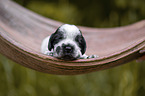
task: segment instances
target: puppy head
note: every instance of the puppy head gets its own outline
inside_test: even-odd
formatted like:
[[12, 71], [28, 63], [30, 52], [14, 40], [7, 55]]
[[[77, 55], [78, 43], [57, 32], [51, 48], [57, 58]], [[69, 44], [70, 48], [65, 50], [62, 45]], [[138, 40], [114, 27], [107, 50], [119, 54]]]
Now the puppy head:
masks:
[[56, 32], [51, 35], [50, 38], [48, 46], [48, 49], [51, 51], [53, 48], [53, 52], [54, 54], [53, 55], [54, 57], [66, 60], [72, 60], [77, 59], [85, 53], [86, 49], [86, 43], [84, 37], [82, 35], [81, 31], [74, 25], [65, 24], [61, 26], [56, 30]]

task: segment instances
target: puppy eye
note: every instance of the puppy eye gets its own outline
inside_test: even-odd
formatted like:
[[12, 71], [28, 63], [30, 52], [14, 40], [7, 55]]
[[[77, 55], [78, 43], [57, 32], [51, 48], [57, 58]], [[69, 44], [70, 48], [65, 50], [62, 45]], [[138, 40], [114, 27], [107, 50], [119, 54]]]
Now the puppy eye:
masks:
[[56, 39], [54, 40], [58, 40], [63, 39], [63, 36], [61, 35], [56, 34], [54, 38]]
[[64, 37], [59, 36], [58, 35], [55, 39], [59, 40], [63, 38]]
[[63, 37], [61, 36], [56, 35], [54, 41], [53, 40], [54, 44], [57, 44], [59, 41], [63, 39]]
[[77, 35], [75, 39], [78, 43], [81, 43], [82, 41], [82, 39], [80, 35]]

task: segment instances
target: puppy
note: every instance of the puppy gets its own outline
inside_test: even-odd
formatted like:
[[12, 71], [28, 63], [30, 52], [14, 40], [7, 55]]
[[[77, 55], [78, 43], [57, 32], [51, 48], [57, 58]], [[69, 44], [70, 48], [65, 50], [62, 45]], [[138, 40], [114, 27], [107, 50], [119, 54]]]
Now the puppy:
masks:
[[74, 25], [65, 24], [61, 26], [56, 30], [56, 32], [52, 34], [52, 35], [45, 38], [42, 43], [41, 48], [41, 52], [44, 54], [52, 56], [60, 59], [67, 60], [84, 59], [91, 58], [95, 58], [98, 56], [94, 55], [88, 56], [84, 54], [86, 50], [86, 42], [83, 36], [82, 35], [81, 31]]

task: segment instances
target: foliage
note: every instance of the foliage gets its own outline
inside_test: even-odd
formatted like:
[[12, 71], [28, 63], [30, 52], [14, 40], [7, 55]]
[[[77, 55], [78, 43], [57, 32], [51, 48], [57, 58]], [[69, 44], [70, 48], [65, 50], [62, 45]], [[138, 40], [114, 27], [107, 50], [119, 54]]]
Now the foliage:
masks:
[[71, 23], [75, 24], [80, 25], [95, 27], [113, 27], [125, 25], [130, 24], [143, 19], [145, 18], [145, 7], [144, 5], [145, 1], [143, 0], [78, 0], [40, 0], [16, 0], [27, 8], [28, 8], [47, 17], [67, 23]]
[[[0, 86], [1, 84], [0, 91], [0, 96], [144, 96], [145, 94], [145, 75], [144, 77], [145, 71], [145, 62], [139, 62], [133, 61], [124, 65], [110, 69], [91, 73], [82, 75], [70, 76], [53, 75], [37, 72], [33, 70], [29, 69], [17, 64], [12, 61], [1, 55], [0, 56]], [[113, 27], [126, 25], [144, 19], [145, 15], [145, 11], [144, 0], [86, 0], [47, 0], [14, 0], [29, 9], [52, 19], [58, 20], [62, 22], [94, 27]]]

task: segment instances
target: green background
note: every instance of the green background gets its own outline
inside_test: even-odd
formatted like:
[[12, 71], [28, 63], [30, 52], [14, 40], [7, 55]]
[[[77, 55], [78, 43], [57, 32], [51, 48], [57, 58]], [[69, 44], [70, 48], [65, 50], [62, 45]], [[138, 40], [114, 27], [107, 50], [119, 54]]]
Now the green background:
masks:
[[[145, 62], [138, 62], [134, 61], [111, 69], [90, 73], [89, 74], [70, 76], [54, 75], [42, 73], [26, 68], [20, 65], [13, 62], [2, 55], [0, 55], [0, 96], [145, 96]], [[145, 0], [15, 0], [16, 2], [29, 9], [44, 16], [61, 22], [79, 25], [85, 26], [102, 28], [123, 26], [145, 19]]]

